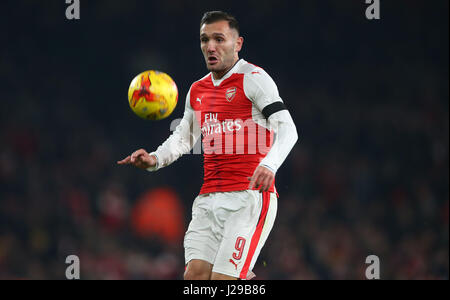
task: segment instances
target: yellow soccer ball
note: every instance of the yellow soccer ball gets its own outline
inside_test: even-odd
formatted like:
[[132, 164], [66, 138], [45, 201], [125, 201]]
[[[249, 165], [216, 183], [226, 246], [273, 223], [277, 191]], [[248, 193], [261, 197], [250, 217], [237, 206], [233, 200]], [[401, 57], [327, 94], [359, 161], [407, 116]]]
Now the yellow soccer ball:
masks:
[[141, 73], [134, 78], [129, 86], [128, 95], [129, 104], [133, 112], [141, 118], [149, 120], [160, 120], [169, 116], [176, 107], [178, 99], [178, 89], [173, 79], [168, 75], [166, 73], [154, 70], [150, 70]]

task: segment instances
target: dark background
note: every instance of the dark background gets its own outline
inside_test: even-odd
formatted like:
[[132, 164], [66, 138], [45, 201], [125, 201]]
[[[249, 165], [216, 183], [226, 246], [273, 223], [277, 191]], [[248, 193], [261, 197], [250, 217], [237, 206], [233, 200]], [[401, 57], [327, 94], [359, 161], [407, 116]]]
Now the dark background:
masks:
[[[151, 174], [131, 167], [118, 167], [115, 162], [140, 147], [152, 151], [169, 136], [171, 121], [182, 116], [185, 96], [191, 83], [207, 73], [199, 45], [199, 23], [204, 11], [221, 9], [235, 15], [240, 22], [244, 45], [240, 57], [264, 68], [273, 78], [296, 124], [301, 138], [277, 174], [277, 188], [280, 194], [277, 221], [254, 269], [258, 279], [364, 279], [366, 256], [374, 254], [381, 258], [381, 279], [448, 279], [449, 269], [449, 179], [448, 158], [449, 142], [448, 1], [381, 1], [381, 20], [366, 20], [364, 0], [340, 1], [195, 1], [168, 0], [162, 1], [81, 1], [81, 20], [65, 19], [66, 1], [30, 1], [2, 1], [0, 8], [0, 279], [65, 279], [65, 257], [74, 253], [81, 258], [81, 279], [181, 279], [184, 271], [184, 257], [181, 234], [169, 239], [161, 230], [142, 236], [133, 227], [133, 211], [143, 193], [162, 187], [177, 193], [174, 197], [182, 207], [182, 234], [190, 220], [191, 205], [202, 184], [202, 159], [200, 155], [187, 155], [167, 168]], [[141, 120], [130, 111], [127, 100], [128, 85], [135, 75], [151, 68], [169, 73], [179, 87], [179, 105], [168, 119], [156, 122]], [[151, 209], [146, 213], [156, 223], [160, 222]]]

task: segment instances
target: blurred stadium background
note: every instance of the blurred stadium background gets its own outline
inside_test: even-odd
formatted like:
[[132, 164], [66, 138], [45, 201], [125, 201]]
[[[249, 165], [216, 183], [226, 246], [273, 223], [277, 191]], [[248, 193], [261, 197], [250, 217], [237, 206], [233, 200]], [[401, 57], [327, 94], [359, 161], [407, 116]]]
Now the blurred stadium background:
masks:
[[[365, 258], [373, 253], [381, 258], [381, 279], [449, 279], [449, 144], [448, 1], [381, 1], [381, 21], [368, 21], [365, 17], [366, 1], [230, 1], [217, 5], [210, 1], [81, 1], [81, 20], [65, 20], [66, 1], [2, 1], [0, 24], [0, 279], [65, 279], [65, 257], [74, 253], [81, 258], [81, 279], [181, 279], [184, 269], [182, 238], [191, 216], [191, 205], [202, 184], [202, 159], [200, 155], [187, 155], [169, 167], [153, 174], [129, 167], [117, 167], [115, 162], [138, 148], [153, 150], [169, 136], [171, 120], [182, 116], [186, 93], [191, 83], [207, 73], [199, 47], [198, 24], [204, 11], [219, 9], [228, 11], [238, 18], [245, 41], [241, 57], [266, 69], [274, 79], [298, 127], [300, 140], [277, 175], [277, 186], [280, 195], [278, 215], [274, 228], [254, 270], [258, 279], [364, 279]], [[159, 122], [146, 122], [133, 115], [127, 104], [127, 87], [135, 75], [147, 69], [159, 69], [171, 75], [179, 86], [179, 104], [170, 118]]]

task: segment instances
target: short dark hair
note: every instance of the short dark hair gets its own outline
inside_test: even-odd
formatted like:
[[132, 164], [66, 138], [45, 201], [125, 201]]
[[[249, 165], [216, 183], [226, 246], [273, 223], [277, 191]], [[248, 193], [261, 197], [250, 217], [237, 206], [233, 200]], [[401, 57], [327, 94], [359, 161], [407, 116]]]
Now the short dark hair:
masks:
[[205, 24], [211, 24], [223, 20], [228, 22], [230, 29], [235, 29], [237, 32], [239, 36], [240, 33], [239, 24], [235, 17], [225, 12], [221, 11], [211, 11], [204, 13], [200, 23], [200, 27], [204, 25]]

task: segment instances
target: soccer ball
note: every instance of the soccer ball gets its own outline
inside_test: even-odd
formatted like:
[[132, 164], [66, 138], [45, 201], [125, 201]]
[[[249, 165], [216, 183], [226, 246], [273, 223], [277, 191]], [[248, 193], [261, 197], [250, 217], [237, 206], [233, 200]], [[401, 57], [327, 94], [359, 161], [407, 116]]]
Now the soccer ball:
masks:
[[154, 70], [150, 70], [141, 73], [134, 78], [129, 86], [128, 95], [129, 104], [133, 112], [143, 119], [154, 120], [160, 120], [169, 116], [175, 108], [178, 100], [178, 90], [176, 85], [172, 78], [168, 75], [166, 73]]

